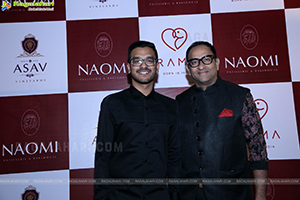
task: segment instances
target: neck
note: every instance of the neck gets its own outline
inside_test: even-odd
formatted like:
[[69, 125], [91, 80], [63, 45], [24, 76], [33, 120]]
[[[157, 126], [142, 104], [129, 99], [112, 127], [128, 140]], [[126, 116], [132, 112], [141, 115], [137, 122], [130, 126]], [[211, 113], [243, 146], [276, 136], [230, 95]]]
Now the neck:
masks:
[[217, 76], [215, 77], [214, 78], [211, 82], [203, 83], [195, 82], [195, 83], [197, 87], [201, 87], [203, 90], [204, 92], [207, 88], [208, 87], [216, 83], [217, 80]]
[[133, 80], [132, 81], [132, 85], [139, 91], [144, 95], [147, 96], [150, 94], [152, 90], [154, 85], [153, 81], [150, 83], [146, 84], [142, 84], [138, 83]]
[[197, 86], [198, 88], [201, 87], [203, 90], [204, 92], [206, 90], [207, 86]]

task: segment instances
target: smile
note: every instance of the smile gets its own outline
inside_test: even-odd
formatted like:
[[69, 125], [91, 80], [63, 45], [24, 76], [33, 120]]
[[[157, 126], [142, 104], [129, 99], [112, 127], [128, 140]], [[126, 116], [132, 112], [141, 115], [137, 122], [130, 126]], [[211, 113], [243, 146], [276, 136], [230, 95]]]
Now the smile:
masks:
[[199, 71], [198, 73], [199, 75], [208, 73], [208, 71]]
[[150, 73], [150, 71], [148, 70], [139, 70], [136, 72], [142, 75], [146, 75]]

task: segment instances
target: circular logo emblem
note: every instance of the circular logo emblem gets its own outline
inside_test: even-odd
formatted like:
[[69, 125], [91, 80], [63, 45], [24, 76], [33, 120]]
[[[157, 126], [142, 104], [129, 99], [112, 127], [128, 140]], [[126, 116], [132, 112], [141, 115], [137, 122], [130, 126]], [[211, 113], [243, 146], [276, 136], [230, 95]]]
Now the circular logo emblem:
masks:
[[105, 32], [102, 32], [98, 34], [95, 40], [95, 49], [98, 55], [102, 57], [107, 57], [111, 53], [113, 46], [112, 37], [111, 39], [110, 35]]
[[29, 136], [33, 136], [38, 130], [40, 125], [40, 118], [38, 114], [35, 110], [31, 109], [27, 109], [29, 110], [25, 111], [22, 117], [21, 122], [21, 127], [24, 133]]
[[243, 46], [248, 50], [252, 50], [257, 46], [259, 38], [257, 30], [251, 25], [247, 25], [243, 27], [240, 33], [240, 40]]

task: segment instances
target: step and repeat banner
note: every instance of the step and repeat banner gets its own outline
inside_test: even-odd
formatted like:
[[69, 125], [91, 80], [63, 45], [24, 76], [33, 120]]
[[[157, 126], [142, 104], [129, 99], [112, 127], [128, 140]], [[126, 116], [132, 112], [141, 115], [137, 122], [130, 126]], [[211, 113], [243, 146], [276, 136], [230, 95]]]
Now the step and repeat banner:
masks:
[[[270, 163], [268, 193], [268, 199], [300, 199], [299, 189], [300, 165], [299, 133], [300, 127], [300, 65], [298, 59], [300, 55], [300, 1], [289, 0], [96, 0], [2, 0], [0, 15], [0, 131], [1, 156], [0, 161], [0, 199], [82, 199], [93, 200], [93, 176], [95, 141], [100, 104], [106, 95], [122, 90], [129, 86], [126, 65], [128, 45], [137, 40], [148, 40], [156, 44], [158, 50], [160, 70], [155, 87], [157, 91], [173, 98], [191, 86], [192, 82], [185, 69], [185, 51], [192, 42], [199, 40], [205, 40], [214, 44], [221, 62], [219, 74], [222, 78], [250, 88], [262, 120]], [[100, 148], [108, 152], [118, 147], [104, 144]]]

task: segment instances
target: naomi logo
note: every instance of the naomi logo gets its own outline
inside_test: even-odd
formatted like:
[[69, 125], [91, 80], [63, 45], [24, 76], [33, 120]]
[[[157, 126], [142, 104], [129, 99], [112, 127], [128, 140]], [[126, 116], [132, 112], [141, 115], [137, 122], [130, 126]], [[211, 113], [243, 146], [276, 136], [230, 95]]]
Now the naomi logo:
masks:
[[268, 105], [266, 101], [262, 99], [257, 99], [253, 102], [255, 102], [257, 109], [257, 110], [259, 113], [261, 119], [263, 119], [267, 113], [268, 111]]
[[163, 41], [165, 45], [174, 51], [176, 51], [180, 49], [184, 44], [187, 40], [188, 35], [186, 30], [182, 28], [178, 28], [174, 29], [170, 28], [166, 28], [161, 34], [162, 41]]
[[251, 25], [245, 25], [242, 29], [240, 33], [240, 40], [242, 45], [248, 50], [252, 50], [257, 46], [259, 39], [258, 33], [256, 29]]
[[21, 127], [24, 133], [29, 136], [33, 136], [39, 129], [40, 125], [40, 118], [38, 114], [35, 110], [31, 109], [27, 109], [29, 110], [25, 111], [21, 119]]
[[113, 42], [111, 37], [108, 33], [104, 32], [102, 32], [98, 34], [95, 40], [94, 46], [95, 44], [95, 49], [98, 55], [102, 57], [106, 57], [109, 56], [112, 51], [113, 47]]

